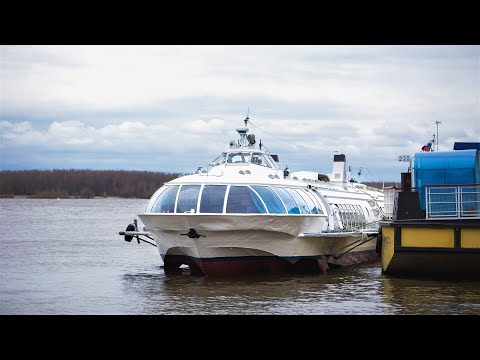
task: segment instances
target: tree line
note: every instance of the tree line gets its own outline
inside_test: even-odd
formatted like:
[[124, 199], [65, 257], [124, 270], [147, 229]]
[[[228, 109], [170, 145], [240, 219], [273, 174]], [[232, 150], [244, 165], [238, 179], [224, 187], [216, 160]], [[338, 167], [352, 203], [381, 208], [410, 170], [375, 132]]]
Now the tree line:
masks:
[[[108, 197], [139, 198], [148, 199], [163, 184], [179, 176], [179, 173], [172, 173], [137, 171], [107, 170], [23, 170], [19, 171], [0, 171], [0, 197], [23, 196], [37, 198], [64, 198], [68, 197], [79, 198]], [[365, 182], [366, 185], [379, 188], [390, 186], [401, 186], [397, 182]]]
[[105, 197], [142, 198], [148, 199], [164, 183], [178, 177], [178, 173], [150, 172], [146, 171], [98, 170], [23, 170], [19, 171], [0, 171], [0, 197], [6, 197], [21, 196], [41, 198], [63, 198], [67, 197], [82, 198]]

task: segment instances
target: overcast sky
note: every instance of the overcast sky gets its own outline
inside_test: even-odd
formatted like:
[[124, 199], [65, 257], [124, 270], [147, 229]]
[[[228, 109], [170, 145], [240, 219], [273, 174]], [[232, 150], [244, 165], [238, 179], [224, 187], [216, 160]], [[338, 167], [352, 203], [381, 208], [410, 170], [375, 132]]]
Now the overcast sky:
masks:
[[253, 132], [272, 153], [279, 155], [281, 168], [287, 164], [291, 171], [307, 170], [331, 173], [333, 155], [343, 153], [359, 181], [400, 181], [400, 172], [405, 171], [409, 165], [398, 161], [398, 156], [419, 152], [436, 131], [435, 121], [439, 121], [439, 150], [452, 150], [455, 141], [480, 142], [480, 46], [0, 46], [0, 170], [40, 169], [115, 169], [192, 173], [199, 166], [205, 166], [238, 137], [235, 128], [242, 126], [249, 106]]

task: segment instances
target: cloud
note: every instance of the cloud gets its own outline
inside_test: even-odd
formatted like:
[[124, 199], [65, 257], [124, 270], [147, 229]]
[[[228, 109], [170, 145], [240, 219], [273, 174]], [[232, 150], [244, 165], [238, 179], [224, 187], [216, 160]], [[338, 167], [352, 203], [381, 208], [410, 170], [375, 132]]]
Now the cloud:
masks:
[[248, 125], [271, 151], [280, 155], [281, 161], [298, 170], [314, 168], [329, 173], [334, 152], [345, 153], [352, 164], [366, 167], [379, 178], [398, 179], [400, 164], [393, 162], [397, 155], [416, 153], [435, 131], [435, 120], [443, 121], [439, 128], [439, 148], [453, 148], [453, 141], [480, 141], [480, 46], [1, 46], [0, 86], [0, 169], [17, 168], [80, 167], [87, 168], [119, 168], [143, 170], [189, 171], [208, 162], [237, 136], [234, 129], [243, 125], [242, 120], [250, 106], [250, 118], [257, 128]]

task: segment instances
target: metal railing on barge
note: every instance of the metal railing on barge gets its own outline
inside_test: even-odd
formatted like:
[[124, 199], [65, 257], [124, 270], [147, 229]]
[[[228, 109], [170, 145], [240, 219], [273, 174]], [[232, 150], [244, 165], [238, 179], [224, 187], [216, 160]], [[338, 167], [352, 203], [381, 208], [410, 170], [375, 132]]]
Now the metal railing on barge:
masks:
[[[480, 184], [430, 184], [424, 186], [425, 192], [425, 219], [480, 219]], [[384, 207], [385, 219], [392, 219], [397, 196], [401, 189], [394, 187], [384, 188]]]
[[447, 185], [426, 185], [425, 189], [426, 219], [441, 219], [480, 218], [480, 184], [451, 184]]

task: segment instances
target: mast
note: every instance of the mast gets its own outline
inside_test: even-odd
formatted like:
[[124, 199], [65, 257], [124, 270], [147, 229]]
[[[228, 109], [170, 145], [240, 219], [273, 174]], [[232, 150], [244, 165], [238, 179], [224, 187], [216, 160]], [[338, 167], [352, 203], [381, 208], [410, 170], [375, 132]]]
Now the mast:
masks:
[[438, 153], [438, 125], [442, 123], [439, 121], [435, 121], [436, 125], [436, 150]]

